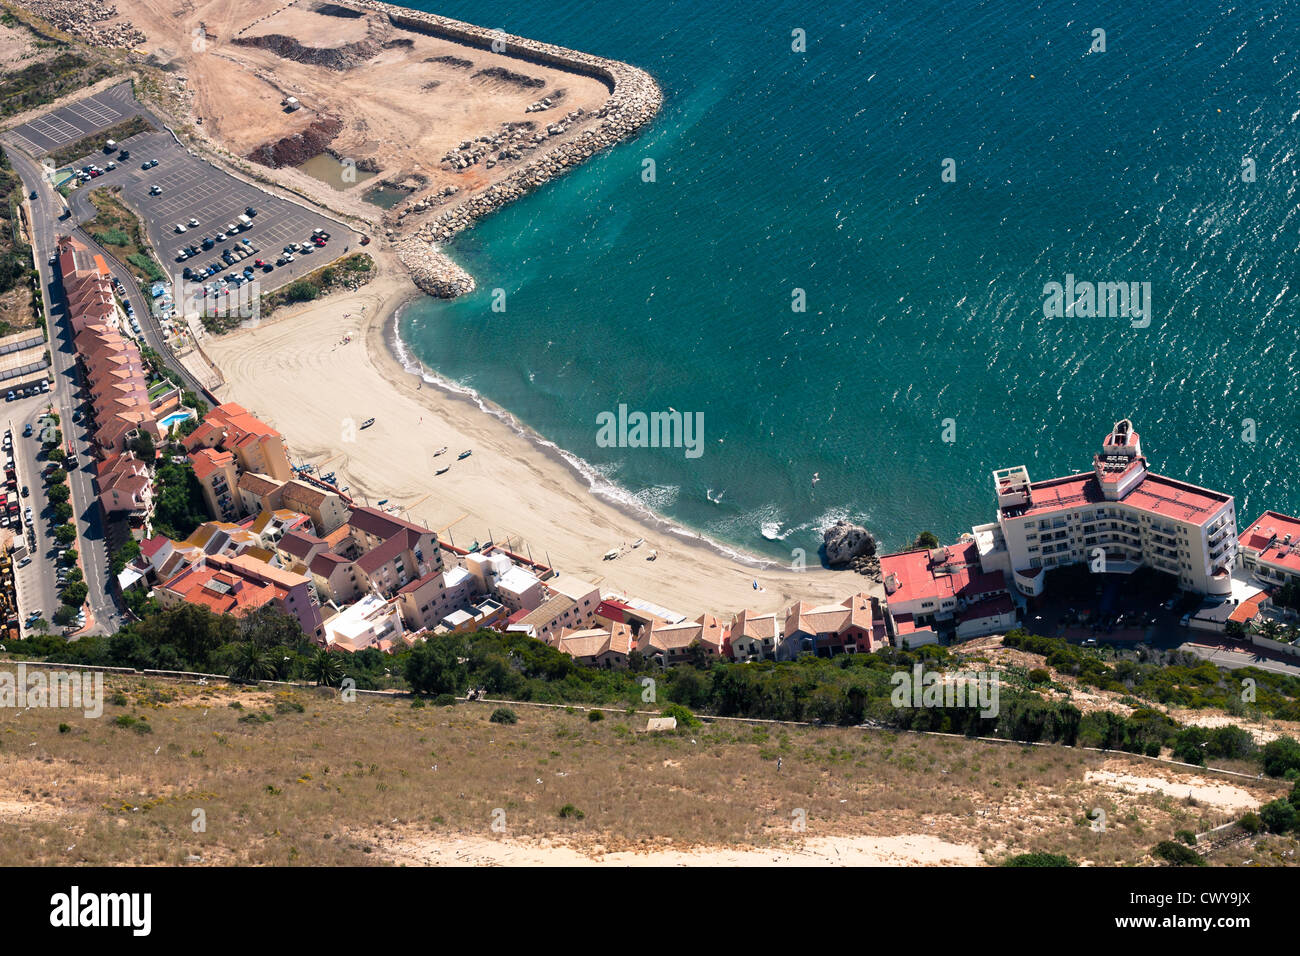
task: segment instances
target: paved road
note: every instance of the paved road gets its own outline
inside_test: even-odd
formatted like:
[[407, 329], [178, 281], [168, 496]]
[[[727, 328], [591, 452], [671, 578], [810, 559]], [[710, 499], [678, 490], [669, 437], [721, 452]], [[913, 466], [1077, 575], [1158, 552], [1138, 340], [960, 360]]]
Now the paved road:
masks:
[[[65, 443], [71, 441], [78, 460], [78, 467], [69, 471], [68, 481], [79, 536], [77, 546], [89, 593], [87, 604], [93, 623], [89, 633], [113, 633], [121, 620], [120, 611], [109, 589], [109, 557], [95, 483], [92, 446], [86, 425], [73, 423], [73, 412], [80, 403], [75, 356], [62, 285], [47, 261], [54, 251], [56, 231], [64, 206], [63, 200], [41, 174], [41, 167], [14, 149], [8, 149], [9, 159], [29, 192], [35, 190], [39, 198], [28, 203], [32, 216], [33, 245], [50, 323], [50, 347], [54, 376], [53, 391], [45, 396], [60, 416]], [[43, 558], [35, 562], [53, 582], [55, 566]], [[51, 615], [57, 605], [40, 608]], [[22, 441], [20, 424], [15, 446]]]
[[1300, 665], [1287, 663], [1260, 655], [1254, 651], [1235, 647], [1187, 643], [1180, 648], [1225, 669], [1233, 670], [1248, 667], [1254, 667], [1267, 671], [1294, 676], [1300, 676]]

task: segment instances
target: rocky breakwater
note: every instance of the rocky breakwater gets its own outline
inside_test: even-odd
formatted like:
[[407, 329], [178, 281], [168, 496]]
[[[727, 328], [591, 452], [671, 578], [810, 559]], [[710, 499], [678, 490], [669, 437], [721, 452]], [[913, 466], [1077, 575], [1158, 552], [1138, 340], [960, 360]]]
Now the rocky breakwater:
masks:
[[[446, 241], [494, 211], [532, 191], [603, 150], [636, 133], [654, 118], [662, 104], [662, 93], [652, 77], [644, 71], [624, 63], [431, 14], [404, 9], [374, 0], [353, 0], [349, 5], [385, 14], [396, 27], [491, 50], [529, 62], [542, 63], [600, 79], [610, 90], [609, 98], [592, 116], [593, 125], [574, 138], [549, 149], [490, 187], [447, 206], [412, 238], [398, 243], [399, 248], [412, 243], [437, 243]], [[434, 250], [432, 255], [445, 264], [451, 260]], [[468, 291], [474, 283], [463, 270], [457, 270], [469, 282]], [[411, 256], [421, 262], [428, 261], [425, 256]]]
[[439, 298], [453, 298], [473, 291], [475, 287], [474, 279], [464, 270], [435, 246], [417, 237], [412, 237], [396, 243], [394, 247], [403, 266], [407, 269], [416, 285], [427, 294]]

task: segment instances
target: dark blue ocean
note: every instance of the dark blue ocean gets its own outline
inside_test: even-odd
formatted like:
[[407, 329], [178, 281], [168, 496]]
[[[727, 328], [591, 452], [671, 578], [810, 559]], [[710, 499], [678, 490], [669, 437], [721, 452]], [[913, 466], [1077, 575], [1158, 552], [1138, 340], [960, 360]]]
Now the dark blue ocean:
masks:
[[[651, 128], [462, 235], [448, 251], [477, 277], [479, 292], [451, 303], [426, 300], [408, 308], [398, 325], [407, 349], [437, 375], [474, 391], [565, 451], [594, 488], [731, 546], [779, 558], [820, 543], [819, 528], [844, 515], [866, 524], [892, 547], [928, 528], [946, 540], [994, 515], [990, 471], [1024, 463], [1034, 479], [1085, 470], [1113, 420], [1131, 416], [1155, 470], [1236, 495], [1243, 524], [1265, 508], [1300, 513], [1300, 425], [1297, 287], [1300, 283], [1300, 80], [1296, 60], [1300, 4], [1208, 2], [989, 2], [791, 3], [552, 0], [413, 0], [413, 6], [631, 62], [653, 73], [665, 92], [665, 108]], [[598, 447], [596, 416], [619, 407], [704, 413], [704, 452]], [[1146, 328], [1125, 317], [1043, 317], [1045, 283], [1075, 281], [1150, 282], [1152, 311]], [[1089, 52], [1094, 29], [1105, 29], [1106, 52]], [[492, 289], [506, 290], [506, 312], [492, 312]], [[807, 52], [792, 52], [792, 30], [806, 31]], [[656, 182], [641, 181], [645, 158], [656, 161]], [[944, 159], [955, 161], [956, 182], [941, 181]], [[805, 290], [806, 311], [792, 311], [793, 289]]]

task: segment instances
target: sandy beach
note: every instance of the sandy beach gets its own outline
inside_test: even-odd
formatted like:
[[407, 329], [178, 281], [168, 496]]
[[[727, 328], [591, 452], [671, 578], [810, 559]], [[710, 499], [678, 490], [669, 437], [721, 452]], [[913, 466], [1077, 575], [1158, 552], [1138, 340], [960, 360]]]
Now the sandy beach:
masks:
[[[422, 381], [399, 364], [385, 335], [397, 307], [420, 294], [397, 265], [381, 252], [377, 278], [359, 290], [277, 312], [269, 321], [203, 343], [227, 379], [217, 397], [244, 405], [283, 432], [293, 458], [326, 465], [353, 497], [375, 503], [384, 498], [461, 546], [509, 537], [511, 547], [599, 585], [603, 592], [643, 598], [693, 618], [705, 610], [726, 615], [746, 607], [761, 611], [780, 610], [795, 600], [838, 601], [873, 584], [856, 573], [751, 566], [663, 527], [651, 527], [591, 492], [575, 468], [466, 398]], [[646, 543], [614, 561], [602, 560], [607, 550], [643, 537]], [[356, 427], [369, 416], [377, 421], [363, 431]], [[450, 464], [449, 473], [435, 477], [435, 467]], [[444, 445], [450, 450], [435, 462], [433, 452]], [[456, 454], [472, 448], [472, 457], [457, 462]], [[659, 556], [653, 563], [644, 558], [653, 549]]]

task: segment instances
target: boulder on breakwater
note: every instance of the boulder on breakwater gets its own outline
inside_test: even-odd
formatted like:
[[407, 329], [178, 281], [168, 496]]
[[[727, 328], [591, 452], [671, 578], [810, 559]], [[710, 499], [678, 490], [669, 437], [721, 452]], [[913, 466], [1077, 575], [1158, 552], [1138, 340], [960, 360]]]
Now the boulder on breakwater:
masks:
[[475, 287], [474, 278], [433, 245], [415, 236], [397, 243], [394, 247], [401, 262], [411, 275], [416, 285], [427, 294], [435, 297], [449, 299], [471, 292]]

